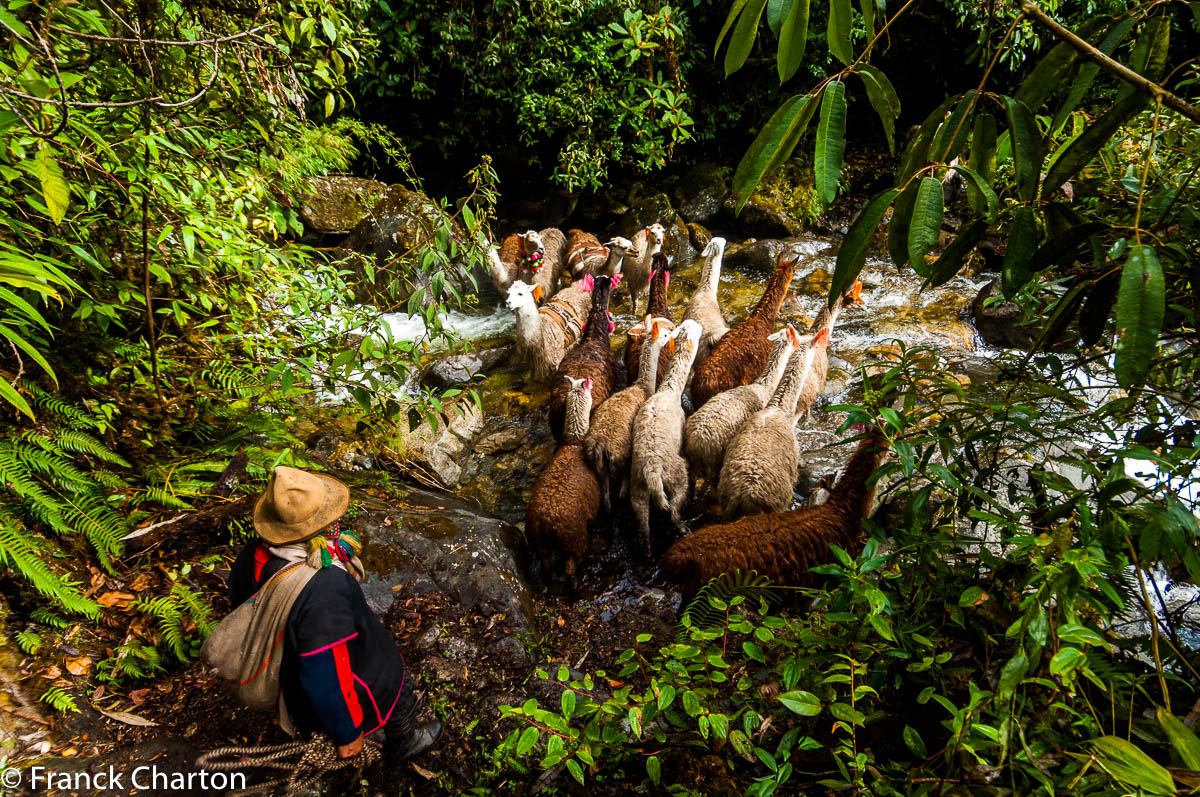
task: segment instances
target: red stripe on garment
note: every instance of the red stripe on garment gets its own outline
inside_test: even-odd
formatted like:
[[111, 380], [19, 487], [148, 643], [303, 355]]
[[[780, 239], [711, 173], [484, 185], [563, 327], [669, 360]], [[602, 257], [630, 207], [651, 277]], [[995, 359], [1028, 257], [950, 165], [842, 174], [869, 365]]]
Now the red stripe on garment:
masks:
[[356, 632], [344, 638], [312, 651], [305, 653], [301, 653], [300, 656], [310, 656], [318, 654], [330, 649], [338, 645], [343, 645], [347, 642], [357, 637], [358, 633]]
[[249, 677], [239, 684], [239, 688], [246, 686], [256, 680], [268, 667], [275, 652], [279, 647], [283, 640], [286, 630], [286, 625], [276, 636], [272, 644], [271, 648], [260, 667]]
[[266, 546], [260, 545], [256, 547], [254, 555], [254, 580], [256, 584], [261, 578], [262, 570], [271, 557], [271, 553], [267, 550]]
[[404, 663], [404, 659], [401, 654], [401, 667], [405, 669], [404, 675], [402, 675], [401, 684], [390, 708], [386, 715], [381, 714], [370, 687], [356, 675], [355, 678], [367, 693], [375, 710], [376, 716], [379, 720], [379, 724], [371, 731], [363, 735], [367, 735], [385, 726], [389, 720], [398, 702], [400, 696], [402, 695], [407, 673]]
[[335, 661], [339, 687], [350, 713], [352, 721], [356, 726], [361, 726], [364, 718], [362, 709], [359, 703], [354, 684], [355, 678], [351, 669], [348, 651], [343, 641], [338, 643], [332, 648]]

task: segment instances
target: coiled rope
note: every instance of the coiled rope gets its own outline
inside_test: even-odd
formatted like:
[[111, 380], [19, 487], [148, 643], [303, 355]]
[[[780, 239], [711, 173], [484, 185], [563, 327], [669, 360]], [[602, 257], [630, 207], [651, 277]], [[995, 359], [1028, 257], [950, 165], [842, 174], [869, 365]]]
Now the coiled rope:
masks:
[[250, 795], [268, 794], [279, 787], [285, 788], [284, 795], [291, 797], [302, 794], [324, 774], [349, 767], [364, 768], [376, 763], [381, 759], [380, 745], [370, 740], [365, 740], [361, 752], [353, 758], [338, 759], [336, 747], [326, 735], [314, 735], [310, 740], [289, 742], [275, 745], [235, 746], [220, 748], [201, 755], [195, 762], [196, 767], [211, 771], [241, 771], [254, 768], [282, 770], [288, 773], [268, 782], [246, 789], [230, 793], [230, 797], [246, 797]]

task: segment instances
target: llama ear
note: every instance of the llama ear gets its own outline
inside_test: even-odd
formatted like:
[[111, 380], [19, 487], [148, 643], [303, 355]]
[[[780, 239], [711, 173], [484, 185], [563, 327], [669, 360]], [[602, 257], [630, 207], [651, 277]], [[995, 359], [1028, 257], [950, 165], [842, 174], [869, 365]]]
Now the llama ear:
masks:
[[532, 294], [535, 301], [541, 301], [543, 298], [543, 291], [540, 283], [535, 283], [533, 287]]
[[779, 340], [782, 335], [786, 334], [786, 330], [779, 330], [779, 331], [772, 333], [767, 336], [767, 340], [773, 342]]
[[827, 346], [830, 342], [830, 335], [828, 327], [823, 327], [817, 334], [814, 340], [814, 345], [821, 346]]
[[785, 330], [791, 343], [794, 348], [798, 348], [800, 345], [800, 340], [798, 332], [792, 324], [788, 324]]
[[856, 279], [854, 283], [851, 287], [847, 295], [849, 296], [851, 304], [865, 304], [865, 301], [860, 298], [863, 286], [860, 279]]

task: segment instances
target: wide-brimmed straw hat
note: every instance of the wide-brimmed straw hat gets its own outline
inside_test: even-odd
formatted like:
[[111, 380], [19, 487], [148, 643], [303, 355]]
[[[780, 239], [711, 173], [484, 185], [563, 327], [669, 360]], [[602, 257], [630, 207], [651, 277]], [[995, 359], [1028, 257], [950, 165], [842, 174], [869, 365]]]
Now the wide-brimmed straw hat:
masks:
[[339, 480], [330, 476], [312, 473], [285, 466], [278, 466], [275, 470], [254, 509], [253, 520], [256, 531], [265, 541], [278, 545], [302, 541], [315, 535], [344, 514], [349, 506], [349, 488]]

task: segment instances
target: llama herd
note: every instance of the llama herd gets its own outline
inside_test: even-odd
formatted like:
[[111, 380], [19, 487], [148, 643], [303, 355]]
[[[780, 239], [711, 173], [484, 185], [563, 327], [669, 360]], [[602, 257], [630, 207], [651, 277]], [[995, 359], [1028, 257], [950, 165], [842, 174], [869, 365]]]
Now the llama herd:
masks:
[[[830, 561], [829, 544], [852, 547], [870, 505], [873, 489], [866, 482], [885, 454], [885, 441], [876, 429], [859, 430], [860, 443], [825, 504], [789, 510], [802, 453], [793, 426], [810, 411], [826, 380], [829, 342], [842, 307], [859, 302], [860, 282], [822, 311], [803, 335], [791, 323], [774, 330], [798, 262], [794, 254], [781, 254], [760, 300], [742, 321], [730, 328], [719, 305], [718, 291], [725, 241], [715, 237], [705, 249], [701, 279], [676, 326], [666, 295], [670, 277], [662, 224], [652, 224], [630, 239], [618, 237], [604, 243], [585, 231], [548, 229], [510, 235], [492, 255], [491, 277], [516, 315], [517, 350], [537, 380], [550, 380], [549, 420], [558, 448], [536, 482], [526, 508], [526, 534], [539, 551], [547, 579], [562, 578], [576, 590], [579, 564], [589, 551], [589, 528], [603, 512], [611, 517], [627, 499], [637, 521], [640, 549], [648, 559], [670, 540], [661, 530], [667, 517], [681, 539], [669, 546], [660, 563], [688, 601], [709, 579], [723, 572], [755, 570], [782, 584], [809, 586], [811, 566]], [[642, 295], [647, 296], [642, 320], [628, 330], [622, 366], [613, 354], [611, 301], [621, 286], [626, 286], [636, 315]], [[684, 522], [691, 500], [700, 508], [715, 499], [723, 520], [690, 533]], [[555, 293], [560, 278], [569, 273], [574, 281]], [[685, 391], [694, 410], [686, 413]]]

